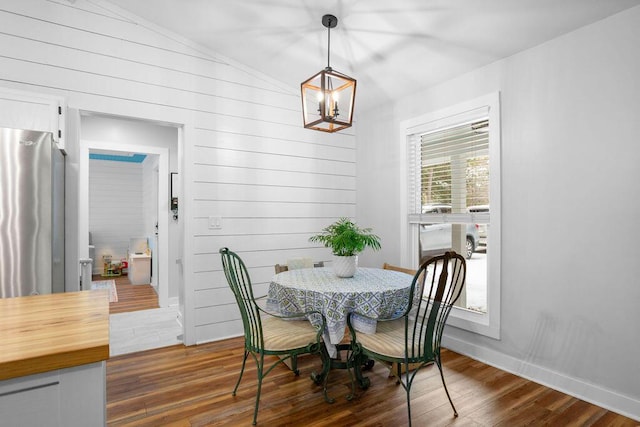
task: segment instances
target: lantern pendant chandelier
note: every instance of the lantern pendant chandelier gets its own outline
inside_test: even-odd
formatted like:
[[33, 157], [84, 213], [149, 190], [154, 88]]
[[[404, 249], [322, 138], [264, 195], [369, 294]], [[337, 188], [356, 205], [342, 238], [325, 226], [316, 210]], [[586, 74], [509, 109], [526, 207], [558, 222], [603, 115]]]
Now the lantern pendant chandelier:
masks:
[[330, 30], [337, 26], [338, 20], [335, 16], [328, 14], [323, 16], [322, 23], [327, 29], [328, 35], [327, 67], [301, 84], [302, 103], [304, 127], [311, 129], [332, 133], [352, 126], [356, 85], [356, 80], [332, 69], [330, 65]]

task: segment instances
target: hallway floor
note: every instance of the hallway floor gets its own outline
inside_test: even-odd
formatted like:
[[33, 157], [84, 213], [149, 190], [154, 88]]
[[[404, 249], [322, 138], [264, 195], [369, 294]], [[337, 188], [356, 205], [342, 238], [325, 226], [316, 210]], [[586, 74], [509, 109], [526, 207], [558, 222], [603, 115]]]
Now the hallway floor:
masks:
[[110, 303], [110, 314], [129, 312], [159, 308], [158, 297], [154, 289], [150, 284], [136, 285], [132, 285], [129, 280], [127, 275], [112, 277], [103, 277], [100, 275], [93, 275], [92, 280], [94, 281], [107, 280], [111, 279], [115, 281], [119, 301]]
[[110, 314], [110, 356], [113, 356], [169, 346], [182, 343], [182, 328], [177, 320], [178, 312], [178, 306], [169, 306], [169, 307], [121, 313]]
[[93, 280], [115, 279], [118, 298], [117, 302], [110, 303], [110, 357], [114, 356], [152, 349], [160, 348], [182, 343], [182, 328], [178, 321], [178, 306], [159, 308], [157, 295], [151, 284], [139, 285], [131, 285], [126, 275], [116, 277], [106, 278], [99, 275], [93, 275]]

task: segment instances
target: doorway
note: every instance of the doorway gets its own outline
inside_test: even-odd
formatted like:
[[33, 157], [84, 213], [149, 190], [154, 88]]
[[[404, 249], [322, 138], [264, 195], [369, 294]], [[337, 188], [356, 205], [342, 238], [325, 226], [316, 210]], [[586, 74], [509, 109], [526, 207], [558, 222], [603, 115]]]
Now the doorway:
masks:
[[[111, 333], [113, 340], [120, 342], [126, 338], [138, 345], [129, 348], [129, 352], [175, 344], [178, 335], [183, 336], [182, 326], [178, 322], [178, 297], [182, 279], [175, 268], [171, 269], [182, 257], [182, 248], [178, 247], [180, 229], [169, 208], [169, 182], [170, 172], [179, 172], [178, 155], [179, 134], [177, 126], [129, 118], [82, 112], [80, 116], [79, 197], [79, 240], [80, 248], [88, 247], [82, 242], [92, 229], [90, 217], [90, 203], [94, 200], [100, 200], [108, 214], [119, 220], [110, 222], [112, 228], [121, 226], [125, 231], [119, 235], [120, 247], [109, 247], [115, 260], [128, 262], [129, 274], [132, 274], [131, 254], [143, 256], [140, 252], [148, 253], [152, 261], [146, 270], [149, 279], [144, 279], [155, 291], [159, 308], [137, 312], [111, 314]], [[127, 163], [114, 161], [109, 168], [102, 168], [102, 185], [97, 188], [90, 183], [92, 167], [96, 168], [96, 160], [90, 157], [99, 155], [122, 159], [142, 158], [137, 173], [144, 174], [144, 190], [128, 188], [125, 180], [117, 175], [132, 168], [112, 166]], [[131, 211], [127, 204], [141, 203], [145, 205], [142, 222], [129, 228], [127, 221], [136, 221], [126, 214]], [[130, 252], [128, 240], [144, 240], [145, 246], [143, 250]], [[114, 319], [130, 329], [119, 336], [119, 328], [114, 326]], [[101, 254], [94, 245], [97, 259], [97, 271], [102, 268]], [[164, 344], [156, 338], [168, 334], [174, 337]], [[141, 333], [154, 334], [152, 338], [140, 337]], [[124, 197], [125, 193], [133, 191], [134, 197]], [[131, 282], [130, 290], [140, 284]], [[109, 169], [116, 175], [109, 176]], [[95, 198], [96, 190], [101, 194]], [[168, 328], [171, 332], [159, 330]]]
[[111, 314], [159, 307], [160, 283], [167, 287], [167, 279], [160, 280], [158, 267], [160, 256], [158, 241], [160, 237], [159, 216], [159, 168], [160, 156], [156, 154], [95, 149], [89, 149], [89, 229], [93, 263], [92, 282], [101, 281], [100, 287], [116, 284], [110, 308]]

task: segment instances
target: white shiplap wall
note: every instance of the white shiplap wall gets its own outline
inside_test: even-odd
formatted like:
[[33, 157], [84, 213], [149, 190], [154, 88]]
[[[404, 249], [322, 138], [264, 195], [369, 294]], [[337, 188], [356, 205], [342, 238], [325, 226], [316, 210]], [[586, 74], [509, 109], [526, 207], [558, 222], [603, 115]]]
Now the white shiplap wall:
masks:
[[[182, 125], [180, 178], [184, 185], [180, 210], [185, 232], [184, 277], [184, 300], [185, 340], [190, 344], [241, 334], [239, 318], [221, 271], [218, 249], [225, 245], [240, 253], [247, 264], [258, 292], [265, 292], [275, 264], [293, 256], [306, 256], [327, 260], [328, 250], [310, 245], [307, 238], [338, 217], [355, 215], [355, 141], [353, 131], [330, 135], [302, 129], [297, 82], [280, 83], [207, 51], [125, 12], [102, 0], [78, 0], [74, 3], [51, 0], [0, 0], [0, 85], [11, 88], [65, 96], [70, 108], [154, 120]], [[77, 168], [79, 148], [71, 138], [68, 142], [67, 168]], [[209, 230], [209, 216], [223, 216], [222, 230]], [[67, 198], [70, 207], [77, 203], [77, 196], [68, 185]], [[71, 267], [77, 262], [77, 254], [67, 254]], [[70, 229], [67, 238], [77, 238]]]
[[92, 234], [96, 257], [94, 261], [93, 274], [103, 274], [103, 255], [111, 255], [114, 262], [126, 258], [130, 238], [145, 236], [144, 232], [145, 226], [143, 206], [143, 168], [142, 163], [121, 162], [101, 160], [90, 160], [89, 189], [89, 230]]

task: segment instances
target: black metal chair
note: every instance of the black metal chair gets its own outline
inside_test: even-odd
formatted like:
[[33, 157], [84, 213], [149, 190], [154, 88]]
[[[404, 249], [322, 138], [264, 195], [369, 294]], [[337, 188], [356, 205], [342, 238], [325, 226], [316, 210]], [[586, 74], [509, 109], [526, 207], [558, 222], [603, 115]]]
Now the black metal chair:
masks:
[[[233, 292], [240, 311], [244, 329], [245, 347], [243, 362], [239, 378], [233, 391], [235, 395], [243, 375], [247, 358], [251, 354], [257, 365], [258, 385], [254, 413], [253, 424], [256, 425], [262, 384], [263, 380], [275, 366], [290, 359], [292, 364], [291, 369], [298, 376], [297, 356], [308, 353], [321, 355], [323, 363], [323, 372], [328, 372], [329, 360], [323, 350], [322, 333], [326, 322], [324, 316], [319, 311], [312, 311], [291, 316], [280, 316], [267, 312], [257, 304], [253, 294], [251, 281], [245, 265], [238, 255], [226, 248], [221, 248], [220, 252], [224, 271], [227, 281]], [[314, 327], [309, 321], [288, 321], [284, 319], [315, 315], [320, 319], [319, 327]], [[326, 393], [326, 379], [312, 374], [312, 378], [317, 383], [323, 382], [325, 400], [331, 402]], [[275, 355], [273, 363], [265, 360], [265, 356]]]
[[[348, 324], [351, 336], [354, 360], [361, 360], [366, 357], [394, 364], [397, 383], [402, 385], [406, 391], [409, 427], [411, 423], [410, 390], [417, 373], [423, 367], [435, 362], [440, 372], [442, 382], [455, 416], [458, 415], [446, 385], [442, 369], [442, 363], [440, 354], [443, 329], [453, 305], [460, 296], [466, 277], [466, 265], [464, 257], [454, 252], [446, 252], [445, 254], [433, 257], [423, 262], [414, 276], [411, 287], [408, 306], [402, 314], [391, 319], [378, 319], [376, 334], [357, 334], [351, 323], [351, 313], [348, 318]], [[359, 363], [352, 363], [357, 380], [363, 385], [369, 382], [362, 376]], [[414, 293], [422, 289], [422, 298], [414, 298]]]

